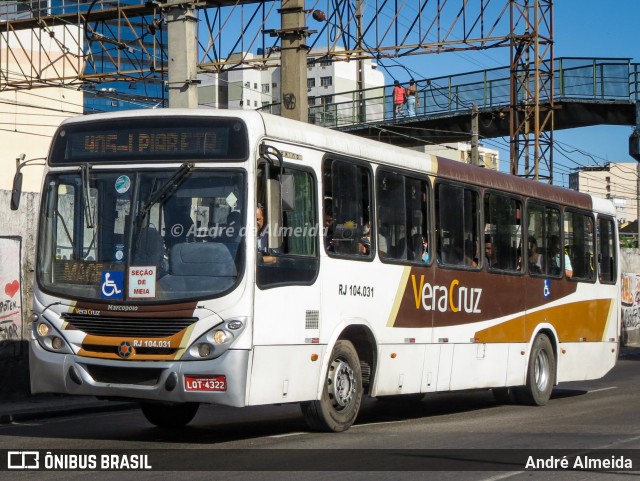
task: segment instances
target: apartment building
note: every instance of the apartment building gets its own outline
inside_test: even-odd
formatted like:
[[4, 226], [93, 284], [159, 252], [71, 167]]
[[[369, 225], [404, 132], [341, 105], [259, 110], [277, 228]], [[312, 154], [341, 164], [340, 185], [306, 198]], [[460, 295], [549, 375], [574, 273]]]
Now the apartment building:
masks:
[[569, 188], [601, 197], [611, 199], [615, 206], [619, 223], [623, 224], [637, 220], [638, 191], [637, 186], [638, 175], [636, 162], [611, 162], [601, 166], [593, 166], [583, 167], [569, 176]]

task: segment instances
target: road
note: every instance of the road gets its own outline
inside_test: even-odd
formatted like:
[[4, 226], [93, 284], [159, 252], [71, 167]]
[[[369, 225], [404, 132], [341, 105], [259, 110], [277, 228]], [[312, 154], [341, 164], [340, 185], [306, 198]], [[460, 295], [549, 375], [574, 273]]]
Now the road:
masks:
[[[203, 406], [192, 423], [184, 429], [169, 431], [152, 427], [137, 409], [130, 410], [53, 418], [0, 426], [0, 450], [61, 450], [107, 452], [111, 449], [125, 449], [137, 452], [162, 449], [176, 468], [170, 478], [178, 480], [208, 479], [315, 480], [337, 479], [388, 480], [442, 479], [447, 480], [487, 480], [573, 479], [577, 480], [626, 479], [640, 475], [640, 463], [634, 464], [635, 472], [607, 473], [588, 471], [527, 471], [522, 463], [508, 462], [494, 472], [488, 470], [416, 472], [394, 460], [396, 471], [380, 465], [390, 459], [385, 452], [414, 453], [408, 450], [439, 450], [443, 458], [480, 450], [518, 449], [536, 454], [539, 449], [566, 450], [586, 454], [599, 449], [635, 449], [636, 462], [640, 452], [640, 417], [637, 413], [640, 402], [640, 354], [633, 353], [619, 361], [616, 367], [602, 379], [595, 381], [566, 383], [556, 388], [549, 404], [543, 407], [496, 404], [490, 392], [480, 391], [428, 395], [423, 401], [389, 402], [370, 399], [365, 402], [357, 423], [347, 432], [338, 434], [316, 433], [307, 429], [297, 405], [288, 405], [241, 409]], [[291, 472], [268, 471], [275, 468], [265, 465], [266, 472], [191, 471], [200, 457], [220, 456], [223, 448], [231, 458], [249, 466], [253, 462], [263, 463], [259, 455], [270, 451], [249, 451], [249, 449], [278, 450], [273, 457], [276, 469], [282, 469], [282, 460], [291, 458]], [[87, 472], [6, 472], [0, 472], [0, 479], [73, 479], [88, 476]], [[158, 471], [127, 473], [109, 471], [89, 474], [98, 479], [158, 479]], [[365, 466], [384, 470], [341, 472], [340, 467], [350, 466], [348, 456], [359, 456]], [[306, 471], [312, 466], [324, 471]]]

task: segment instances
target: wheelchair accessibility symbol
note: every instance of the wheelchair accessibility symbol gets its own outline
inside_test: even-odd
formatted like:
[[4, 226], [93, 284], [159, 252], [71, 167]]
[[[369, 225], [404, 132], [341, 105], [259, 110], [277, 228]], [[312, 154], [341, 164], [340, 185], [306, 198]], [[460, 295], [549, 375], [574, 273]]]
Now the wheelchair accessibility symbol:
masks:
[[103, 271], [101, 275], [101, 298], [112, 299], [123, 299], [124, 272], [112, 271]]
[[543, 294], [545, 298], [549, 298], [551, 295], [551, 285], [550, 280], [546, 279], [545, 278], [544, 283]]

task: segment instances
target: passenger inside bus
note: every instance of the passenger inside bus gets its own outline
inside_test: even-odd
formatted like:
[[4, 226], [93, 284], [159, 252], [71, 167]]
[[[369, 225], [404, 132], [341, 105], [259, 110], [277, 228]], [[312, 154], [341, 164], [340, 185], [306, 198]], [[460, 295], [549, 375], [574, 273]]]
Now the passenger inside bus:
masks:
[[359, 253], [364, 256], [368, 256], [370, 255], [371, 245], [371, 241], [370, 237], [366, 236], [364, 236], [360, 238], [359, 245]]
[[491, 239], [489, 236], [485, 236], [485, 262], [488, 268], [498, 268], [498, 264], [494, 263], [495, 256], [495, 252], [493, 248], [493, 244]]
[[573, 268], [569, 257], [565, 250], [561, 249], [560, 238], [556, 235], [552, 235], [551, 238], [550, 265], [550, 274], [559, 275], [561, 272], [562, 255], [564, 258], [564, 269], [566, 277], [571, 278], [573, 274]]
[[543, 259], [543, 255], [537, 251], [538, 247], [537, 242], [534, 236], [528, 236], [528, 264], [529, 272], [538, 274], [542, 273]]

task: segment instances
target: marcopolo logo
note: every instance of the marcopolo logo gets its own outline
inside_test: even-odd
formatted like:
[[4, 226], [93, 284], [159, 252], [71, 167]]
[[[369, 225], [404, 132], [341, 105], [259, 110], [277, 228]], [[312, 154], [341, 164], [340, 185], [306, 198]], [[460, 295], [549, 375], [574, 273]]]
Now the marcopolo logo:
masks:
[[427, 311], [434, 311], [445, 312], [449, 310], [454, 313], [463, 312], [477, 314], [482, 312], [479, 306], [482, 293], [482, 288], [477, 288], [461, 286], [459, 280], [455, 279], [447, 286], [433, 285], [425, 281], [424, 275], [420, 275], [419, 283], [415, 275], [411, 275], [411, 279], [416, 309], [422, 308]]

